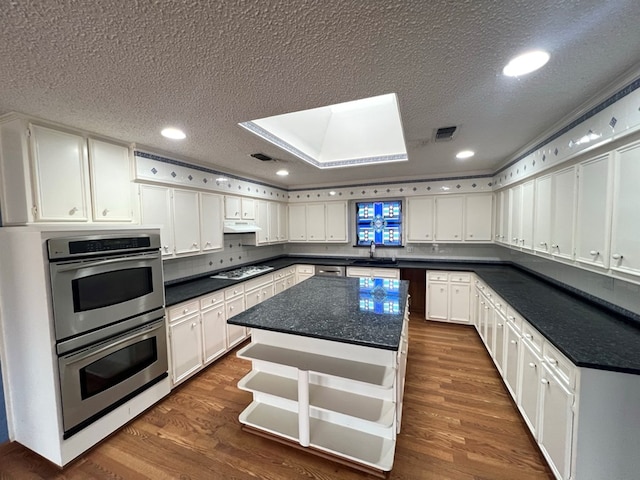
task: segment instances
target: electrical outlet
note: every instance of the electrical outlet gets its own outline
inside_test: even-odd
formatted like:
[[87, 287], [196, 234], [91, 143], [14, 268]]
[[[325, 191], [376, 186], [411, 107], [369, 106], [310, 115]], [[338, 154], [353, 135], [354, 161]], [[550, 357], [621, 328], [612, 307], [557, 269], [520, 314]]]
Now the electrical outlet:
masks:
[[406, 249], [407, 253], [413, 253], [414, 247], [412, 246], [407, 246]]

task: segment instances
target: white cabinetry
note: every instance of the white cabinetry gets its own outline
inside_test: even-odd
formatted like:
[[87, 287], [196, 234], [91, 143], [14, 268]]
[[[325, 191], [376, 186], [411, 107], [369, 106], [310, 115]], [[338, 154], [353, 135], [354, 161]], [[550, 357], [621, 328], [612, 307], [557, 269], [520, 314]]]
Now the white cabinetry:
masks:
[[[240, 313], [245, 310], [245, 304], [244, 287], [242, 283], [228, 288], [224, 290], [226, 316], [227, 320]], [[242, 326], [229, 324], [227, 323], [227, 330], [228, 348], [232, 348], [241, 342], [247, 337], [248, 333], [246, 328]]]
[[611, 226], [611, 178], [610, 169], [611, 165], [610, 154], [605, 154], [578, 164], [578, 193], [576, 227], [576, 260], [579, 262], [604, 268], [608, 268], [609, 262], [609, 245]]
[[507, 328], [505, 334], [505, 345], [503, 377], [508, 390], [514, 399], [518, 402], [518, 383], [520, 367], [520, 356], [521, 330], [522, 320], [511, 309], [507, 309]]
[[200, 252], [200, 212], [198, 196], [198, 192], [185, 190], [174, 189], [173, 194], [173, 224], [174, 230], [175, 252], [178, 255], [188, 253], [196, 253]]
[[492, 238], [492, 228], [493, 194], [487, 194], [465, 195], [464, 215], [465, 227], [464, 240], [469, 242], [476, 241], [490, 241]]
[[427, 283], [426, 300], [426, 319], [433, 320], [448, 321], [458, 323], [469, 323], [471, 320], [470, 312], [471, 296], [470, 284], [471, 278], [471, 274], [466, 272], [457, 272], [427, 271], [426, 276]]
[[520, 361], [521, 371], [520, 391], [518, 396], [518, 407], [534, 438], [538, 438], [538, 424], [539, 398], [542, 368], [541, 353], [542, 337], [526, 325], [524, 327], [524, 333], [521, 344], [521, 352], [522, 357]]
[[163, 257], [174, 255], [174, 249], [172, 202], [172, 190], [166, 187], [151, 185], [140, 185], [139, 189], [141, 213], [141, 224], [146, 225], [155, 226], [160, 228], [161, 243], [161, 250]]
[[281, 203], [262, 200], [257, 200], [255, 203], [255, 216], [256, 224], [262, 229], [256, 233], [256, 245], [262, 245], [287, 241], [287, 226], [286, 205]]
[[222, 216], [222, 197], [218, 195], [201, 192], [199, 193], [200, 207], [200, 244], [202, 252], [223, 249]]
[[289, 242], [303, 242], [307, 240], [307, 228], [306, 204], [291, 204], [289, 207]]
[[347, 230], [347, 202], [327, 202], [325, 205], [326, 221], [326, 242], [340, 242], [345, 243], [348, 241]]
[[315, 267], [312, 265], [296, 265], [295, 282], [297, 284], [315, 275]]
[[118, 222], [127, 223], [133, 221], [133, 208], [130, 155], [128, 147], [105, 142], [93, 139], [88, 139], [89, 149], [91, 192], [94, 222]]
[[393, 279], [400, 279], [400, 270], [393, 268], [360, 267], [354, 267], [348, 266], [346, 272], [346, 277], [382, 278]]
[[547, 175], [535, 179], [534, 237], [534, 250], [543, 253], [551, 253], [551, 229], [552, 207], [551, 195], [552, 191], [552, 179], [551, 175]]
[[253, 329], [252, 343], [238, 352], [238, 357], [253, 361], [253, 370], [238, 383], [239, 388], [252, 392], [254, 401], [240, 414], [240, 422], [255, 429], [317, 451], [378, 470], [389, 471], [393, 464], [396, 436], [400, 428], [403, 379], [400, 378], [407, 351], [388, 351], [342, 343]]
[[225, 219], [232, 220], [251, 220], [255, 219], [255, 201], [251, 198], [232, 196], [224, 196], [225, 208]]
[[325, 203], [293, 204], [289, 205], [289, 242], [328, 242], [347, 243], [347, 202], [327, 202]]
[[195, 300], [178, 305], [169, 309], [168, 313], [169, 323], [168, 334], [172, 384], [176, 385], [200, 369], [203, 364], [201, 319], [200, 320], [199, 302]]
[[222, 292], [215, 292], [211, 294], [200, 298], [200, 302], [203, 342], [203, 363], [207, 365], [227, 351], [226, 324], [226, 320], [224, 300]]
[[534, 212], [534, 200], [535, 182], [532, 180], [522, 184], [521, 216], [520, 241], [520, 246], [525, 249], [532, 250], [533, 248]]
[[278, 226], [277, 241], [282, 242], [286, 242], [288, 239], [288, 215], [287, 204], [283, 203], [278, 203], [277, 211], [278, 219]]
[[462, 241], [463, 235], [463, 223], [464, 201], [464, 196], [459, 195], [455, 196], [449, 196], [437, 197], [435, 200], [435, 241], [455, 242]]
[[509, 190], [503, 190], [499, 192], [500, 212], [500, 217], [495, 219], [498, 224], [499, 234], [497, 240], [501, 243], [506, 244], [510, 243], [509, 231], [510, 213], [510, 197]]
[[248, 309], [270, 298], [274, 295], [274, 278], [273, 274], [266, 274], [255, 279], [244, 282], [245, 300], [245, 308]]
[[407, 242], [430, 242], [434, 240], [434, 207], [435, 201], [433, 196], [425, 197], [411, 197], [407, 199]]
[[573, 243], [575, 200], [575, 188], [576, 180], [574, 167], [570, 167], [553, 174], [552, 199], [552, 207], [553, 205], [551, 232], [551, 252], [554, 256], [567, 259], [573, 259]]
[[509, 227], [510, 245], [516, 247], [520, 246], [521, 229], [522, 225], [521, 223], [522, 201], [522, 188], [520, 184], [511, 188], [509, 191], [510, 200], [509, 201], [511, 210], [510, 213]]
[[635, 143], [625, 148], [615, 151], [613, 212], [612, 218], [611, 253], [611, 269], [616, 272], [636, 275], [640, 275], [640, 223], [638, 219], [638, 207], [640, 203], [640, 143]]
[[325, 204], [308, 204], [306, 211], [306, 226], [307, 230], [306, 233], [307, 241], [314, 242], [324, 241], [326, 237], [326, 221]]

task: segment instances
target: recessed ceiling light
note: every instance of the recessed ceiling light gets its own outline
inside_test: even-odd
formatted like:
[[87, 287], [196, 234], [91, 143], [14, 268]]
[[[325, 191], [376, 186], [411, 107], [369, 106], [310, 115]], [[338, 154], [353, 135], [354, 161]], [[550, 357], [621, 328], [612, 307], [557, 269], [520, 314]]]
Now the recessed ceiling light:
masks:
[[175, 140], [181, 140], [186, 138], [186, 134], [181, 130], [176, 128], [166, 128], [161, 131], [162, 135], [167, 138]]
[[289, 172], [287, 170], [283, 169], [276, 171], [276, 174], [280, 176], [285, 176], [289, 175]]
[[217, 179], [216, 177], [216, 182], [220, 182], [220, 183], [228, 181], [229, 180], [225, 177], [218, 177]]
[[466, 159], [471, 157], [474, 156], [475, 152], [470, 150], [465, 150], [461, 151], [456, 154], [456, 158], [461, 159]]
[[530, 73], [540, 68], [546, 64], [550, 57], [547, 52], [539, 50], [528, 52], [514, 58], [503, 68], [503, 75], [515, 77]]
[[336, 191], [330, 191], [329, 194], [330, 196], [334, 196], [336, 195]]

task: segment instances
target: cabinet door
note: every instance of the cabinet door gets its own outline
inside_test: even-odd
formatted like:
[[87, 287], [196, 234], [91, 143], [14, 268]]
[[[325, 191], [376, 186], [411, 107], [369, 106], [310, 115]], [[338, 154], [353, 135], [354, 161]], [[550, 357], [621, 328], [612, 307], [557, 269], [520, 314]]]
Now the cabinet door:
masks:
[[572, 167], [553, 174], [553, 189], [552, 193], [553, 205], [551, 233], [551, 253], [555, 256], [569, 259], [573, 259], [573, 242], [575, 195], [575, 169]]
[[[228, 340], [227, 348], [229, 349], [244, 340], [247, 336], [247, 329], [243, 326], [227, 324], [227, 342]], [[245, 310], [245, 301], [244, 294], [234, 299], [226, 302], [226, 315], [227, 319], [231, 318]]]
[[89, 138], [89, 150], [91, 189], [94, 221], [129, 222], [133, 220], [131, 170], [129, 149], [124, 146], [108, 143]]
[[534, 209], [534, 198], [535, 184], [533, 180], [522, 184], [522, 191], [521, 222], [520, 247], [530, 250], [533, 248]]
[[521, 242], [521, 225], [522, 197], [522, 187], [520, 185], [513, 187], [509, 190], [511, 211], [510, 216], [509, 226], [510, 246], [519, 247]]
[[640, 150], [640, 144], [636, 144], [628, 148], [615, 152], [615, 170], [612, 227], [611, 260], [611, 269], [636, 275], [640, 274], [640, 223], [638, 219], [638, 205], [640, 205]]
[[539, 395], [541, 382], [540, 373], [542, 368], [541, 359], [527, 342], [523, 341], [522, 346], [521, 377], [521, 382], [519, 400], [519, 406], [525, 421], [528, 425], [534, 437], [537, 438]]
[[346, 202], [333, 202], [325, 204], [326, 224], [326, 242], [347, 242], [347, 206]]
[[517, 400], [518, 373], [519, 361], [519, 352], [520, 336], [519, 334], [510, 323], [508, 323], [506, 332], [504, 374], [503, 378], [507, 387], [513, 398]]
[[241, 202], [241, 198], [233, 196], [224, 196], [225, 208], [225, 219], [242, 219]]
[[509, 232], [510, 212], [510, 196], [508, 190], [504, 190], [500, 193], [502, 206], [501, 209], [501, 219], [500, 238], [500, 242], [504, 244], [509, 244], [510, 242]]
[[453, 196], [448, 197], [436, 198], [435, 202], [435, 236], [437, 241], [462, 241], [464, 196]]
[[289, 242], [306, 241], [307, 237], [306, 230], [306, 205], [302, 204], [293, 204], [289, 206]]
[[255, 203], [254, 199], [249, 198], [241, 197], [241, 215], [243, 220], [255, 219]]
[[268, 231], [267, 242], [271, 243], [278, 241], [278, 203], [274, 202], [268, 202], [267, 207]]
[[502, 313], [498, 310], [494, 310], [495, 334], [494, 354], [493, 357], [499, 372], [503, 374], [504, 369], [505, 333], [507, 327], [506, 324], [506, 320]]
[[555, 378], [546, 365], [542, 365], [542, 370], [540, 403], [541, 401], [539, 435], [538, 439], [540, 447], [547, 458], [553, 470], [564, 479], [570, 478], [571, 460], [571, 449], [573, 430], [573, 413], [572, 408], [574, 401], [574, 395], [559, 381]]
[[448, 283], [428, 282], [427, 289], [427, 319], [444, 320], [448, 320], [449, 316], [448, 307]]
[[287, 204], [282, 203], [278, 203], [278, 229], [277, 240], [280, 242], [286, 242], [288, 239], [288, 217]]
[[407, 199], [407, 241], [412, 242], [432, 242], [434, 239], [434, 206], [435, 204], [434, 197], [415, 197]]
[[171, 190], [165, 187], [150, 185], [140, 185], [141, 224], [160, 227], [161, 245], [161, 251], [163, 256], [169, 256], [174, 254], [173, 225]]
[[465, 241], [491, 241], [492, 237], [492, 224], [493, 194], [474, 194], [465, 196]]
[[486, 314], [485, 321], [486, 334], [485, 339], [485, 344], [489, 353], [492, 358], [494, 358], [495, 352], [495, 311], [489, 302], [487, 305], [485, 316]]
[[31, 132], [35, 186], [36, 218], [40, 221], [88, 221], [88, 164], [85, 139], [79, 136], [57, 131], [43, 127], [31, 125]]
[[470, 323], [470, 284], [461, 284], [453, 283], [449, 285], [449, 320], [461, 323]]
[[188, 377], [202, 367], [202, 338], [199, 313], [195, 315], [189, 316], [175, 323], [169, 325], [169, 331], [171, 355], [172, 381], [174, 385]]
[[307, 232], [307, 240], [311, 242], [325, 241], [326, 236], [325, 225], [325, 204], [308, 204], [306, 212], [307, 216], [306, 222]]
[[200, 244], [203, 252], [222, 249], [223, 247], [223, 240], [222, 197], [218, 195], [200, 192]]
[[610, 211], [611, 207], [610, 168], [610, 156], [607, 154], [581, 163], [578, 167], [578, 193], [576, 227], [576, 260], [580, 262], [607, 268], [609, 264], [609, 243], [611, 224]]
[[184, 190], [174, 189], [173, 194], [173, 219], [175, 246], [175, 254], [195, 253], [200, 251], [200, 222], [199, 201], [198, 192]]
[[551, 200], [552, 188], [552, 177], [549, 175], [535, 179], [534, 218], [534, 249], [539, 252], [550, 253], [551, 249], [551, 227], [552, 205]]
[[226, 325], [225, 308], [224, 303], [220, 303], [218, 306], [201, 312], [203, 340], [204, 361], [205, 365], [221, 355], [226, 351], [227, 344], [226, 333]]
[[269, 242], [269, 229], [270, 225], [269, 218], [269, 211], [268, 202], [263, 200], [255, 201], [255, 212], [256, 222], [260, 229], [257, 233], [257, 244], [265, 244]]

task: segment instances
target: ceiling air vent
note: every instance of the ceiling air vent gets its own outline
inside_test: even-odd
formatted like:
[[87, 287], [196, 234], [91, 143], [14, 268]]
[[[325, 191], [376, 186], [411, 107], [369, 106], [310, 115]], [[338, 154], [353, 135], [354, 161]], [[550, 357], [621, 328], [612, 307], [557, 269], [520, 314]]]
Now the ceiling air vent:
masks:
[[261, 153], [256, 153], [249, 155], [252, 157], [262, 161], [269, 161], [273, 160], [272, 157], [269, 156]]
[[457, 130], [457, 126], [451, 126], [439, 128], [435, 130], [434, 139], [435, 142], [449, 141], [453, 139], [454, 134]]

